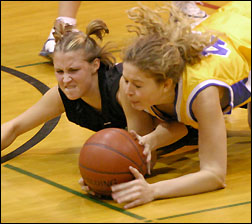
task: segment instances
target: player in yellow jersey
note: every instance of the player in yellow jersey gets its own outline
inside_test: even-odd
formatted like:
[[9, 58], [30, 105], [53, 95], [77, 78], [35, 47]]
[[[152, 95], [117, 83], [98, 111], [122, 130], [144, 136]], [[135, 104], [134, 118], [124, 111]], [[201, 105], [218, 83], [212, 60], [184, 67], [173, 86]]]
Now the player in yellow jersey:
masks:
[[178, 121], [182, 122], [195, 128], [198, 128], [198, 123], [192, 111], [192, 106], [195, 99], [200, 92], [209, 86], [218, 86], [222, 92], [221, 106], [224, 113], [231, 113], [232, 109], [247, 104], [250, 100], [251, 91], [250, 88], [250, 82], [248, 80], [248, 76], [251, 69], [251, 14], [247, 4], [242, 4], [238, 2], [232, 2], [219, 10], [219, 12], [214, 14], [209, 18], [200, 24], [195, 30], [202, 31], [207, 28], [222, 32], [228, 36], [222, 36], [211, 46], [203, 50], [202, 54], [205, 56], [200, 62], [190, 66], [186, 66], [182, 77], [179, 82], [175, 107]]
[[[227, 162], [227, 143], [225, 123], [223, 114], [231, 113], [233, 108], [248, 104], [250, 115], [251, 87], [251, 62], [251, 2], [230, 2], [192, 30], [190, 21], [180, 13], [175, 7], [167, 3], [160, 11], [169, 10], [171, 17], [168, 23], [160, 17], [158, 12], [143, 6], [133, 8], [128, 12], [130, 18], [140, 25], [133, 26], [138, 36], [131, 45], [126, 48], [123, 55], [123, 75], [120, 81], [119, 97], [126, 116], [128, 125], [141, 132], [141, 125], [138, 121], [137, 111], [145, 111], [158, 118], [169, 122], [175, 120], [198, 129], [198, 138], [200, 166], [199, 171], [173, 179], [158, 182], [151, 184], [147, 183], [142, 175], [134, 168], [129, 168], [137, 180], [112, 186], [113, 199], [120, 203], [126, 203], [125, 208], [137, 206], [156, 199], [183, 196], [207, 192], [225, 187], [225, 182]], [[136, 135], [140, 142], [145, 145], [145, 152], [150, 160], [150, 152], [155, 150], [155, 142], [162, 142], [166, 138], [170, 138], [172, 134], [164, 126], [144, 136]]]

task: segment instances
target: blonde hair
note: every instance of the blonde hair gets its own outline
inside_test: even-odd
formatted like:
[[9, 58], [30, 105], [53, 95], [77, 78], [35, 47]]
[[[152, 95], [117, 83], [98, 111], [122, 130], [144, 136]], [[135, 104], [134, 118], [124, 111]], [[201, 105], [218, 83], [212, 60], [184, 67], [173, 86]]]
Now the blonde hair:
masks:
[[[192, 31], [191, 26], [192, 20], [183, 14], [171, 3], [166, 3], [165, 5], [154, 10], [142, 5], [133, 8], [128, 11], [128, 17], [139, 25], [129, 25], [128, 28], [129, 32], [136, 32], [138, 37], [133, 42], [133, 43], [124, 49], [122, 57], [123, 61], [132, 63], [140, 69], [149, 73], [159, 82], [165, 81], [168, 78], [172, 78], [176, 84], [177, 83], [184, 70], [186, 64], [190, 64], [192, 65], [200, 61], [202, 57], [202, 53], [203, 49], [213, 44], [216, 39], [211, 38], [211, 34], [209, 32], [201, 33]], [[164, 18], [160, 14], [164, 12], [171, 17], [164, 21]]]
[[116, 62], [115, 58], [110, 51], [111, 47], [107, 46], [110, 44], [109, 42], [102, 47], [98, 45], [94, 39], [89, 36], [94, 35], [102, 41], [105, 34], [110, 32], [106, 24], [101, 20], [96, 19], [90, 22], [86, 29], [86, 35], [82, 32], [75, 29], [72, 25], [66, 24], [59, 20], [55, 20], [54, 28], [55, 32], [53, 33], [56, 43], [54, 52], [62, 51], [63, 52], [76, 51], [80, 49], [83, 51], [85, 58], [83, 59], [91, 63], [95, 58], [99, 58], [101, 62], [108, 66], [112, 66]]

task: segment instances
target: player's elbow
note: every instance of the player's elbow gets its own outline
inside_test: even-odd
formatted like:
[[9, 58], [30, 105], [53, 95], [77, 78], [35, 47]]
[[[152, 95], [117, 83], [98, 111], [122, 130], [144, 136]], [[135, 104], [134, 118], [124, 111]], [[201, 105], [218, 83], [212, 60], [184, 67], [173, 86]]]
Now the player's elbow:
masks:
[[216, 174], [215, 177], [217, 184], [219, 188], [225, 188], [226, 186], [226, 180], [225, 182], [226, 178], [226, 175], [224, 174]]
[[226, 174], [225, 170], [221, 169], [214, 169], [216, 170], [210, 169], [212, 170], [205, 170], [208, 174], [212, 181], [214, 188], [217, 189], [225, 188], [226, 186], [225, 179], [226, 181]]

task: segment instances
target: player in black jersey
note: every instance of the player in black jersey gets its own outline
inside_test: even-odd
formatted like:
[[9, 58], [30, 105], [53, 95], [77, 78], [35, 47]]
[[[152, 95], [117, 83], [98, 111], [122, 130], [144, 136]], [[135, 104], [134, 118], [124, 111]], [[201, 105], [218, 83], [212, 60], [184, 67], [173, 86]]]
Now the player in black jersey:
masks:
[[[114, 65], [115, 59], [111, 53], [108, 44], [102, 47], [98, 45], [94, 39], [89, 36], [95, 35], [102, 40], [104, 34], [110, 32], [104, 22], [100, 20], [93, 20], [87, 27], [85, 34], [69, 25], [57, 20], [54, 29], [55, 29], [54, 36], [56, 43], [53, 58], [55, 73], [58, 82], [58, 86], [56, 86], [47, 91], [37, 103], [20, 115], [8, 122], [1, 125], [1, 150], [10, 145], [18, 136], [60, 115], [65, 112], [68, 120], [88, 129], [95, 131], [110, 127], [122, 128], [126, 128], [127, 124], [125, 116], [118, 100], [117, 94], [119, 86], [119, 81], [122, 74], [122, 64]], [[140, 130], [135, 130], [141, 134], [146, 134], [153, 130], [155, 124], [149, 114], [143, 112], [138, 113], [142, 113], [141, 120], [137, 121], [143, 124]], [[134, 129], [133, 125], [130, 129]], [[181, 136], [183, 138], [184, 132]]]
[[1, 149], [5, 148], [9, 145], [21, 134], [26, 132], [47, 121], [56, 117], [65, 112], [69, 120], [83, 127], [96, 131], [109, 127], [126, 128], [126, 120], [123, 111], [117, 101], [116, 96], [122, 71], [122, 64], [114, 65], [114, 58], [106, 45], [102, 48], [89, 36], [94, 34], [102, 40], [102, 33], [108, 33], [108, 29], [105, 23], [99, 20], [96, 20], [91, 22], [87, 28], [87, 34], [74, 30], [72, 26], [66, 25], [59, 21], [55, 22], [55, 31], [54, 35], [57, 42], [54, 54], [54, 64], [55, 72], [59, 85], [52, 88], [34, 105], [22, 114], [10, 121], [2, 124], [1, 141]]
[[116, 92], [118, 88], [118, 83], [122, 73], [122, 65], [114, 65], [115, 60], [107, 45], [101, 48], [91, 36], [93, 34], [102, 40], [104, 33], [108, 33], [109, 31], [105, 23], [100, 20], [94, 20], [88, 25], [86, 34], [76, 30], [71, 26], [60, 21], [56, 21], [54, 35], [56, 42], [54, 56], [54, 67], [58, 85], [47, 91], [37, 103], [20, 115], [8, 122], [1, 125], [1, 150], [10, 145], [18, 136], [60, 115], [65, 112], [69, 120], [83, 127], [96, 131], [109, 127], [126, 128], [126, 120], [123, 112], [116, 99]]

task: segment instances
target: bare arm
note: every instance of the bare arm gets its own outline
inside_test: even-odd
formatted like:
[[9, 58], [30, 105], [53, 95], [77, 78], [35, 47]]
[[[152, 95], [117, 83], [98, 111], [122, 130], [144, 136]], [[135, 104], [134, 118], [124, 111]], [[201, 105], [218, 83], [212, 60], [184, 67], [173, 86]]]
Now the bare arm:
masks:
[[214, 190], [225, 187], [225, 181], [227, 161], [227, 144], [225, 124], [223, 114], [220, 105], [218, 91], [217, 87], [209, 87], [198, 95], [193, 105], [193, 111], [199, 123], [199, 147], [200, 169], [198, 172], [193, 173], [173, 179], [159, 182], [153, 184], [154, 198], [163, 198], [187, 195], [200, 193]]
[[36, 127], [41, 124], [50, 120], [58, 116], [64, 112], [64, 107], [62, 102], [58, 91], [58, 87], [56, 86], [47, 91], [39, 101], [23, 113], [15, 118], [1, 125], [1, 150], [7, 147], [20, 135]]
[[161, 121], [156, 118], [154, 118], [155, 122], [155, 130], [148, 134], [142, 137], [144, 142], [148, 142], [152, 151], [154, 151], [158, 149], [159, 148], [172, 144], [180, 139], [185, 136], [188, 132], [188, 131], [185, 125], [181, 123], [175, 121], [167, 122]]

